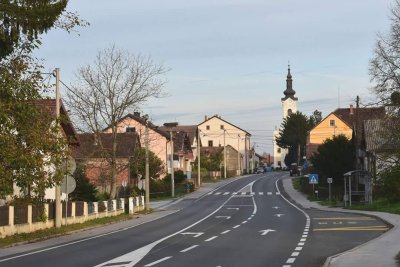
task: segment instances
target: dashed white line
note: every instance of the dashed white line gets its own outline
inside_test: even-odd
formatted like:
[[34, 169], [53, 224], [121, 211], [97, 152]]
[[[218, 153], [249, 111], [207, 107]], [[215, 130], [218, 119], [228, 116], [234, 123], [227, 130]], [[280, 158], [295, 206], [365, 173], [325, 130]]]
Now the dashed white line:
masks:
[[221, 234], [225, 234], [231, 231], [232, 230], [226, 230], [222, 232], [221, 233]]
[[231, 192], [226, 192], [222, 195], [227, 195]]
[[200, 245], [194, 245], [192, 246], [180, 251], [181, 252], [183, 253], [193, 249], [199, 246]]
[[293, 252], [291, 255], [291, 257], [297, 257], [299, 254], [299, 252]]
[[307, 235], [302, 235], [302, 238], [307, 238], [309, 236]]
[[239, 225], [237, 225], [233, 227], [235, 229], [241, 226]]
[[259, 192], [259, 195], [264, 195], [264, 192]]
[[267, 195], [272, 195], [272, 192], [267, 192]]
[[246, 192], [241, 192], [241, 195], [246, 195]]
[[297, 247], [296, 246], [295, 251], [301, 251], [302, 249], [302, 247]]
[[215, 195], [220, 195], [222, 193], [220, 192], [216, 192]]
[[286, 263], [294, 263], [296, 259], [297, 258], [289, 258]]
[[246, 221], [243, 221], [242, 224], [243, 224], [247, 223], [247, 219]]
[[300, 242], [299, 244], [298, 242], [298, 246], [304, 246], [305, 243], [304, 242]]
[[145, 267], [149, 267], [155, 265], [159, 263], [167, 260], [173, 257], [171, 256], [167, 256], [169, 257], [165, 257], [159, 260], [153, 262], [146, 265], [145, 266]]
[[211, 237], [205, 240], [204, 241], [208, 242], [213, 240], [219, 236], [214, 236], [212, 237]]
[[306, 238], [302, 238], [301, 237], [300, 242], [305, 242], [306, 240]]

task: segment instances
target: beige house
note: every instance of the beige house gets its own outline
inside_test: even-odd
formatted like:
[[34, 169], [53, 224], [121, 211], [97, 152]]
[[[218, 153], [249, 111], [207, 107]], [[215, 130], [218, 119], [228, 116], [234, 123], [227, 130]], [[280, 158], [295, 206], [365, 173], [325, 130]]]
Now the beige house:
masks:
[[203, 147], [223, 147], [229, 145], [240, 153], [237, 160], [242, 162], [236, 166], [240, 166], [240, 169], [236, 170], [240, 173], [249, 173], [251, 169], [250, 156], [250, 139], [251, 135], [250, 133], [231, 123], [224, 120], [218, 115], [214, 115], [213, 117], [209, 118], [206, 116], [204, 121], [197, 126], [199, 131], [200, 137], [200, 141]]

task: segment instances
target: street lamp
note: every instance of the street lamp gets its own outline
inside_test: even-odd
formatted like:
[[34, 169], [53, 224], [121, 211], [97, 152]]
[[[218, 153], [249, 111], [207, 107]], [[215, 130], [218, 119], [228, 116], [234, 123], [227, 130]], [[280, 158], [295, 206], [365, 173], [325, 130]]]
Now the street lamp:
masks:
[[172, 132], [173, 127], [175, 127], [179, 124], [176, 122], [173, 122], [169, 123], [164, 123], [164, 126], [169, 129], [170, 135], [170, 153], [171, 151], [170, 157], [171, 175], [171, 196], [173, 197], [175, 196], [174, 183], [174, 176], [173, 157], [173, 152], [174, 154], [173, 145], [173, 130]]

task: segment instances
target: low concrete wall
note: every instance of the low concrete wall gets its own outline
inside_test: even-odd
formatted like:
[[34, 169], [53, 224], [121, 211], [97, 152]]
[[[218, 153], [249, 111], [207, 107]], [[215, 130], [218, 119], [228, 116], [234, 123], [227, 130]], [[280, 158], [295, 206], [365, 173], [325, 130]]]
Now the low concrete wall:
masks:
[[[35, 232], [34, 231], [55, 227], [55, 221], [48, 219], [49, 211], [49, 204], [44, 204], [44, 221], [36, 222], [32, 223], [32, 205], [28, 205], [27, 214], [28, 222], [23, 224], [14, 224], [14, 206], [9, 206], [9, 212], [8, 225], [0, 226], [0, 239], [14, 234]], [[119, 215], [125, 212], [125, 200], [121, 198], [121, 205], [119, 209], [117, 209], [117, 200], [112, 200], [113, 208], [112, 210], [108, 211], [108, 202], [104, 200], [105, 211], [101, 212], [98, 212], [98, 202], [93, 203], [94, 205], [94, 212], [90, 214], [88, 212], [88, 203], [84, 202], [83, 215], [81, 216], [76, 216], [76, 203], [72, 202], [71, 216], [66, 218], [62, 218], [61, 225], [80, 223], [99, 218]], [[128, 198], [127, 209], [129, 214], [144, 210], [144, 196], [134, 198], [132, 197]]]

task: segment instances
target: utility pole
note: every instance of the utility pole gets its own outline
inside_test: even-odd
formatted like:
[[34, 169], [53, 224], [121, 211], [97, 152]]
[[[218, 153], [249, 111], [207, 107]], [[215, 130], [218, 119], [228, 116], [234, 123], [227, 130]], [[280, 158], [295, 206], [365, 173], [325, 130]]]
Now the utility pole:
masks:
[[149, 147], [149, 140], [148, 121], [148, 116], [146, 115], [142, 117], [146, 118], [145, 119], [145, 206], [146, 210], [149, 210], [150, 208], [150, 201], [149, 196], [150, 192], [149, 179], [149, 151], [148, 153]]
[[197, 149], [198, 165], [198, 181], [197, 179], [198, 187], [202, 186], [201, 185], [201, 168], [200, 164], [201, 160], [200, 158], [201, 154], [200, 148], [201, 150], [200, 143], [200, 130], [198, 127], [197, 135], [198, 133], [197, 140]]
[[[61, 188], [60, 184], [56, 184], [55, 189], [55, 226], [58, 228], [62, 227], [61, 226], [62, 215], [61, 198]], [[59, 123], [60, 111], [60, 69], [56, 67], [55, 71], [56, 81], [56, 118], [57, 124]]]
[[171, 151], [170, 157], [171, 175], [171, 196], [174, 197], [175, 197], [174, 183], [174, 175], [173, 156], [174, 151], [173, 146], [173, 133], [172, 128], [177, 126], [179, 124], [176, 122], [172, 122], [174, 123], [164, 123], [164, 126], [170, 129], [170, 153]]
[[224, 128], [224, 136], [223, 134], [224, 140], [224, 177], [226, 180], [227, 176], [227, 172], [226, 161], [227, 163], [226, 156], [227, 158], [226, 153], [226, 131]]
[[241, 175], [240, 164], [240, 151], [239, 153], [240, 145], [240, 136], [238, 133], [238, 148], [237, 150], [238, 154], [238, 158], [237, 156], [238, 160], [238, 173], [239, 177]]

